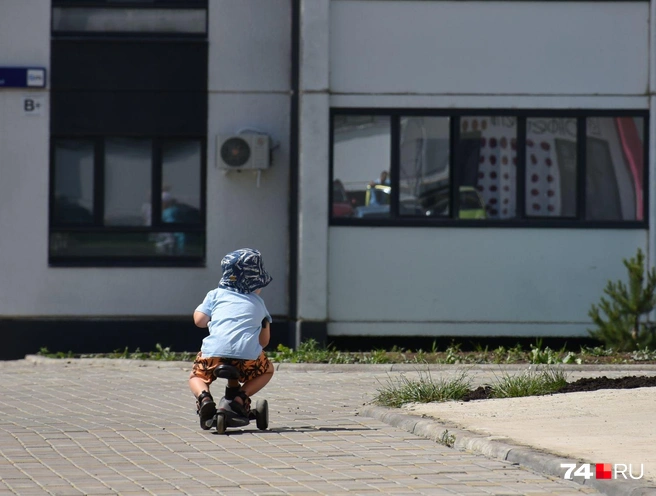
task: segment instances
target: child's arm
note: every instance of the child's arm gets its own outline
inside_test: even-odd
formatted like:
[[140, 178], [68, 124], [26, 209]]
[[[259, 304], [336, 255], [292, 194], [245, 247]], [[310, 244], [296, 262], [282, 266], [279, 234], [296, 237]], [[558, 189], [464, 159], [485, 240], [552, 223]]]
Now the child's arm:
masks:
[[269, 344], [270, 338], [270, 324], [266, 317], [262, 322], [262, 326], [261, 331], [259, 337], [259, 341], [260, 345], [264, 348]]
[[204, 313], [197, 310], [196, 310], [193, 315], [194, 323], [197, 327], [203, 328], [207, 328], [209, 323], [211, 319], [210, 316], [209, 316]]

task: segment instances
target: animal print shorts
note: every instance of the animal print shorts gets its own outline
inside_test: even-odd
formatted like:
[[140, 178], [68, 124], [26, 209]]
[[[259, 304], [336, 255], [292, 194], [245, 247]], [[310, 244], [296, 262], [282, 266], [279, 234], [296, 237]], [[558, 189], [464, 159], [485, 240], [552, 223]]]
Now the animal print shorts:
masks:
[[240, 375], [239, 381], [242, 383], [247, 382], [260, 376], [267, 372], [271, 363], [263, 351], [258, 358], [254, 360], [247, 360], [217, 357], [203, 357], [201, 352], [199, 352], [194, 362], [192, 371], [189, 377], [199, 377], [207, 384], [211, 384], [216, 378], [214, 374], [214, 370], [221, 365], [232, 365], [239, 371]]

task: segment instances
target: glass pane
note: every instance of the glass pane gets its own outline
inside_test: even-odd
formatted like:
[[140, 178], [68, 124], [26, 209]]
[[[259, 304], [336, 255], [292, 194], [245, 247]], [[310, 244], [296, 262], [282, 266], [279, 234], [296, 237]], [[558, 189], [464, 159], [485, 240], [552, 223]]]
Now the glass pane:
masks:
[[390, 196], [389, 173], [391, 155], [390, 120], [389, 116], [356, 116], [336, 115], [334, 119], [333, 140], [333, 190], [338, 189], [340, 194], [333, 196], [332, 217], [354, 216], [358, 218], [389, 217], [390, 213], [389, 196]]
[[401, 119], [400, 168], [400, 203], [399, 207], [401, 215], [440, 216], [450, 216], [449, 191], [450, 187], [449, 164], [450, 136], [450, 117], [407, 117]]
[[105, 148], [105, 208], [104, 219], [105, 225], [150, 225], [150, 201], [152, 150], [152, 141], [147, 139], [107, 138]]
[[575, 118], [527, 118], [526, 151], [526, 190], [525, 211], [527, 216], [538, 217], [575, 217], [577, 213], [577, 199], [576, 195], [577, 185], [577, 122]]
[[52, 24], [54, 32], [129, 32], [152, 33], [179, 33], [202, 34], [206, 32], [206, 9], [126, 8], [56, 7], [52, 11], [53, 19]]
[[162, 217], [162, 222], [173, 222], [199, 224], [202, 220], [200, 209], [201, 205], [201, 143], [197, 141], [190, 141], [186, 142], [175, 142], [165, 143], [162, 150], [163, 170]]
[[477, 219], [507, 219], [516, 217], [516, 156], [517, 118], [510, 116], [466, 116], [461, 118], [460, 127], [460, 138], [456, 151], [456, 170], [460, 186], [460, 218]]
[[[180, 256], [201, 258], [204, 256], [205, 238], [204, 233], [194, 232], [162, 233], [128, 233], [122, 232], [100, 233], [75, 233], [55, 232], [50, 235], [50, 257], [103, 257], [110, 258], [161, 257]], [[182, 245], [182, 249], [177, 248]]]
[[93, 224], [93, 194], [94, 172], [94, 142], [78, 140], [56, 140], [54, 158], [54, 188], [53, 219], [54, 223], [79, 224]]
[[644, 220], [643, 202], [644, 170], [644, 119], [640, 117], [596, 117], [587, 119], [586, 164], [586, 220]]

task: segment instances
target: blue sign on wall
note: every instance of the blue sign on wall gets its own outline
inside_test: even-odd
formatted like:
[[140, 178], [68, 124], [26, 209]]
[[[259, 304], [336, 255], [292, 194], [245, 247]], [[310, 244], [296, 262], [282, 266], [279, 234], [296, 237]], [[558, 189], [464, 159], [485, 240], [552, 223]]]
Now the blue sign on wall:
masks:
[[46, 85], [46, 68], [28, 67], [0, 67], [0, 88], [4, 87], [23, 88], [44, 88]]

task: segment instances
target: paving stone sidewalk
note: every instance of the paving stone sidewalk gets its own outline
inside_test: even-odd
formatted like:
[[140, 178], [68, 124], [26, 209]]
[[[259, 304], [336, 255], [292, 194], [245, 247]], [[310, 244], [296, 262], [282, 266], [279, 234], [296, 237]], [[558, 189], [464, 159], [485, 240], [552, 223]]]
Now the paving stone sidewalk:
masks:
[[[358, 413], [389, 375], [387, 370], [373, 366], [338, 371], [335, 367], [281, 367], [263, 394], [270, 402], [270, 430], [258, 431], [254, 425], [222, 435], [200, 430], [194, 408], [194, 402], [186, 383], [190, 364], [175, 362], [141, 362], [125, 360], [29, 360], [0, 362], [0, 495], [159, 495], [337, 495], [342, 494], [513, 495], [565, 495], [598, 494], [596, 490], [554, 477], [545, 476], [506, 462], [449, 448]], [[219, 380], [213, 391], [220, 393], [224, 387]]]

